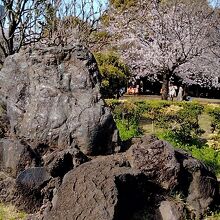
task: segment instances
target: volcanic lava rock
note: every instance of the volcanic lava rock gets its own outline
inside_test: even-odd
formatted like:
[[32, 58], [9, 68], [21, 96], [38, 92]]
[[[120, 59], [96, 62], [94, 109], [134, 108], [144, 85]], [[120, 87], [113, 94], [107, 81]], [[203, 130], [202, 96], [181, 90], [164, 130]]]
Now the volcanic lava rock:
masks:
[[86, 154], [104, 154], [113, 153], [118, 146], [118, 133], [110, 109], [106, 107], [100, 93], [100, 76], [96, 62], [92, 54], [85, 48], [79, 45], [75, 45], [68, 47], [36, 48], [32, 50], [26, 50], [8, 57], [5, 61], [4, 65], [0, 73], [0, 94], [1, 98], [7, 107], [7, 113], [10, 124], [11, 133], [19, 139], [23, 140], [34, 148], [42, 145], [47, 145], [51, 148], [55, 148], [64, 149], [74, 143]]
[[32, 166], [39, 165], [40, 161], [37, 154], [32, 150], [30, 146], [21, 143], [20, 141], [6, 138], [2, 138], [4, 139], [0, 139], [0, 171], [7, 173], [10, 176], [16, 178], [18, 174], [26, 168]]
[[83, 164], [66, 174], [62, 184], [58, 191], [51, 211], [46, 214], [43, 219], [47, 220], [74, 219], [83, 220], [81, 219], [94, 220], [115, 220], [128, 219], [126, 220], [134, 219], [135, 216], [143, 217], [149, 211], [150, 213], [149, 207], [153, 207], [156, 200], [159, 200], [160, 187], [148, 181], [147, 178], [138, 171], [130, 168], [123, 157], [111, 156], [106, 157], [102, 157]]

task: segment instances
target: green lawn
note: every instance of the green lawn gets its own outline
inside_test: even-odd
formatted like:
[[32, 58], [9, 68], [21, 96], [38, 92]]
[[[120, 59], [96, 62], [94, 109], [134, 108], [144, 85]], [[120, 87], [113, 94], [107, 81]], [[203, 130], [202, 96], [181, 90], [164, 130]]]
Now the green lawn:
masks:
[[[201, 115], [199, 119], [199, 123], [201, 127], [205, 132], [202, 136], [202, 138], [209, 138], [210, 133], [211, 135], [210, 116], [207, 114], [205, 113]], [[160, 100], [161, 98], [160, 96], [154, 95], [125, 95], [119, 99], [126, 100], [136, 101], [153, 100]], [[141, 123], [141, 127], [143, 128], [145, 134], [152, 134], [152, 132], [157, 132], [158, 130], [155, 126], [153, 130], [152, 125], [150, 121], [147, 121], [143, 119], [140, 123]], [[220, 99], [216, 99], [198, 98], [193, 98], [193, 100], [203, 104], [209, 104], [211, 103], [220, 105]]]
[[24, 220], [26, 216], [27, 215], [23, 212], [18, 211], [13, 205], [5, 205], [1, 203], [0, 204], [0, 220]]
[[[213, 133], [211, 125], [211, 121], [213, 124], [213, 115], [209, 113], [209, 109], [216, 108], [220, 108], [220, 100], [212, 99], [194, 98], [195, 102], [188, 102], [189, 105], [185, 105], [188, 103], [180, 103], [179, 104], [183, 106], [189, 106], [189, 110], [187, 113], [187, 110], [179, 115], [177, 113], [177, 120], [175, 123], [175, 112], [177, 108], [173, 107], [179, 102], [169, 102], [171, 107], [168, 108], [170, 112], [174, 115], [173, 128], [176, 126], [177, 130], [180, 122], [183, 127], [182, 134], [183, 135], [188, 135], [187, 118], [184, 123], [184, 117], [180, 116], [185, 114], [193, 120], [194, 114], [198, 114], [198, 118], [199, 130], [202, 133], [193, 133], [197, 130], [192, 130], [192, 136], [193, 135], [191, 140], [186, 141], [172, 131], [172, 123], [169, 129], [163, 129], [170, 126], [163, 126], [163, 115], [160, 115], [160, 109], [158, 112], [161, 103], [163, 107], [163, 102], [160, 101], [160, 96], [140, 96], [138, 95], [134, 96], [126, 95], [120, 99], [121, 103], [126, 103], [125, 101], [129, 101], [127, 105], [121, 105], [124, 106], [121, 110], [116, 109], [118, 110], [114, 113], [120, 118], [120, 111], [124, 111], [123, 109], [125, 108], [125, 112], [130, 111], [130, 118], [133, 113], [134, 120], [137, 114], [134, 106], [138, 106], [139, 104], [140, 110], [143, 106], [142, 101], [147, 101], [150, 114], [147, 112], [142, 113], [138, 126], [131, 130], [134, 134], [135, 129], [139, 129], [144, 134], [154, 134], [160, 138], [169, 142], [176, 148], [180, 148], [189, 152], [196, 158], [203, 161], [205, 163], [214, 171], [220, 179], [220, 139], [219, 128]], [[154, 118], [161, 117], [162, 124], [160, 124], [160, 119], [158, 124], [158, 120], [154, 120], [157, 124], [152, 124], [152, 119], [150, 118]], [[121, 131], [119, 126], [120, 136], [122, 132], [124, 138], [126, 131]], [[192, 122], [188, 120], [189, 126], [193, 126], [194, 125], [189, 123]], [[136, 136], [128, 134], [128, 138]], [[190, 129], [197, 128], [196, 125]], [[168, 123], [170, 122], [165, 120], [164, 123]], [[118, 120], [120, 125], [122, 124], [120, 120]], [[199, 114], [200, 109], [204, 107]], [[178, 116], [180, 120], [178, 123]], [[218, 109], [216, 114], [218, 114]], [[114, 104], [114, 100], [112, 103]]]
[[[126, 95], [126, 94], [119, 99], [132, 99], [133, 101], [150, 100], [160, 100], [161, 98], [160, 96], [156, 95]], [[220, 99], [214, 99], [202, 98], [192, 97], [193, 101], [197, 101], [201, 103], [211, 103], [220, 104]], [[174, 101], [176, 100], [174, 97]]]

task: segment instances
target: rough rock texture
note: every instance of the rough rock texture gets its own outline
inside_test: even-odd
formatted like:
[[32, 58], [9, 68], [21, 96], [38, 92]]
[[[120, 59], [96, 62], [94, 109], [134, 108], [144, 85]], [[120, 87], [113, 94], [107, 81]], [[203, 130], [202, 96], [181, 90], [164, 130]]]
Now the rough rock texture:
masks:
[[0, 99], [0, 138], [3, 138], [8, 135], [6, 134], [9, 133], [10, 128], [8, 127], [10, 127], [9, 123], [9, 119], [8, 119], [6, 106]]
[[49, 173], [48, 173], [44, 167], [36, 167], [34, 168], [29, 168], [19, 174], [16, 180], [16, 186], [18, 193], [20, 196], [18, 200], [17, 205], [18, 206], [24, 210], [29, 211], [37, 211], [40, 206], [41, 206], [43, 201], [43, 197], [41, 191], [51, 179], [52, 178]]
[[157, 140], [150, 137], [143, 137], [136, 140], [129, 150], [128, 150], [126, 155], [131, 167], [139, 170], [146, 175], [147, 175], [150, 180], [158, 184], [165, 189], [170, 190], [174, 190], [184, 195], [187, 204], [191, 207], [191, 211], [194, 211], [197, 217], [199, 217], [205, 213], [210, 205], [216, 203], [218, 194], [218, 183], [214, 174], [201, 162], [192, 157], [192, 156], [181, 150], [175, 150], [171, 145], [166, 142]]
[[75, 168], [81, 164], [86, 162], [89, 161], [89, 158], [80, 151], [77, 149], [73, 147], [69, 148], [67, 148], [67, 149], [60, 152], [56, 152], [56, 151], [53, 152], [48, 155], [44, 155], [44, 165], [49, 173], [50, 173], [52, 177], [63, 177], [66, 173], [74, 168]]
[[6, 203], [13, 203], [15, 204], [17, 200], [17, 195], [15, 179], [2, 172], [0, 172], [0, 201]]
[[6, 173], [12, 177], [15, 177], [28, 166], [33, 166], [38, 165], [39, 161], [37, 159], [38, 157], [34, 151], [28, 146], [23, 144], [19, 141], [5, 138], [4, 139], [0, 139], [0, 170]]
[[99, 90], [99, 72], [94, 58], [90, 52], [81, 46], [76, 45], [69, 47], [56, 47], [23, 51], [7, 58], [0, 73], [0, 93], [2, 100], [6, 103], [8, 116], [12, 133], [18, 138], [21, 139], [33, 147], [37, 147], [43, 145], [52, 148], [56, 148], [63, 149], [73, 143], [77, 145], [86, 154], [104, 154], [114, 152], [118, 142], [118, 133], [110, 111], [105, 105], [101, 97]]
[[136, 141], [138, 142], [133, 144], [127, 153], [127, 157], [132, 167], [139, 170], [163, 187], [163, 188], [168, 189], [173, 189], [178, 183], [178, 175], [180, 171], [180, 165], [177, 160], [175, 156], [175, 152], [173, 148], [169, 143], [150, 138], [150, 139], [143, 138]]
[[51, 177], [44, 167], [36, 167], [32, 168], [29, 168], [19, 174], [16, 180], [16, 182], [17, 186], [21, 188], [21, 190], [25, 191], [26, 193], [30, 193], [27, 191], [33, 191], [40, 188], [43, 185], [51, 179]]
[[195, 159], [185, 152], [181, 150], [175, 150], [176, 156], [182, 167], [179, 180], [179, 190], [187, 197], [186, 200], [187, 204], [189, 204], [196, 215], [198, 217], [202, 216], [210, 205], [214, 204], [218, 200], [219, 192], [219, 185], [215, 176], [203, 163]]
[[109, 156], [110, 157], [99, 158], [84, 164], [66, 174], [66, 175], [61, 186], [53, 200], [53, 209], [43, 216], [45, 220], [76, 219], [80, 220], [84, 219], [91, 220], [118, 220], [127, 219], [125, 220], [133, 219], [138, 216], [141, 220], [149, 210], [149, 206], [153, 207], [155, 200], [160, 199], [156, 194], [160, 192], [160, 188], [154, 184], [148, 182], [147, 178], [138, 171], [130, 168], [123, 157]]
[[[20, 209], [24, 210], [29, 213], [32, 213], [44, 209], [48, 202], [51, 201], [54, 195], [61, 183], [63, 177], [67, 172], [85, 162], [89, 161], [89, 158], [76, 148], [70, 147], [62, 151], [55, 151], [51, 153], [47, 152], [40, 160], [38, 157], [33, 157], [31, 149], [17, 141], [6, 139], [1, 139], [0, 146], [4, 146], [5, 150], [0, 155], [3, 159], [1, 160], [0, 183], [0, 202], [10, 202], [15, 204]], [[45, 167], [33, 167], [38, 164], [35, 162], [40, 161]]]
[[165, 200], [160, 203], [159, 210], [159, 214], [157, 218], [159, 220], [185, 220], [186, 218], [185, 213], [186, 215], [184, 204], [180, 202], [178, 202], [174, 200]]

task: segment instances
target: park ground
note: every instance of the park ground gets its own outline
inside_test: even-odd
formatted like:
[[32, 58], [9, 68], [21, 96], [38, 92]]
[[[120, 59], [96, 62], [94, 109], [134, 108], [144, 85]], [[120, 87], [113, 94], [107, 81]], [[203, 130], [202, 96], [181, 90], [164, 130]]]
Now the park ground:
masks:
[[[24, 220], [26, 216], [26, 214], [22, 212], [20, 212], [12, 205], [5, 205], [0, 203], [0, 220]], [[119, 99], [124, 100], [139, 101], [150, 100], [161, 100], [160, 96], [152, 95], [125, 95]], [[201, 128], [205, 130], [205, 133], [203, 134], [203, 138], [207, 138], [211, 133], [210, 119], [209, 115], [203, 113], [200, 117], [199, 121]], [[204, 104], [219, 104], [220, 106], [220, 99], [216, 99], [198, 98], [194, 98], [191, 100]], [[150, 134], [152, 133], [152, 129], [151, 122], [147, 121], [143, 119], [141, 122], [140, 122], [145, 134]], [[218, 213], [212, 213], [214, 214], [206, 218], [206, 220], [216, 220], [220, 219], [220, 214]]]
[[[161, 96], [155, 95], [126, 95], [126, 94], [119, 99], [129, 99], [127, 100], [131, 99], [136, 101], [147, 100], [161, 100]], [[204, 98], [192, 97], [193, 102], [194, 101], [197, 101], [201, 103], [207, 103], [220, 104], [220, 99], [214, 99]], [[176, 99], [177, 98], [174, 98], [174, 102]]]
[[[211, 122], [209, 115], [205, 114], [201, 114], [199, 122], [201, 127], [205, 132], [202, 136], [203, 138], [207, 138], [212, 132], [211, 131], [210, 120]], [[161, 100], [161, 97], [157, 95], [125, 95], [119, 99], [124, 100], [141, 101], [148, 100]], [[220, 99], [212, 99], [204, 98], [192, 97], [192, 101], [195, 101], [202, 104], [219, 104], [220, 106]], [[141, 123], [141, 127], [143, 128], [145, 134], [150, 134], [152, 133], [152, 129], [151, 122], [148, 121], [144, 119], [142, 119], [140, 123]], [[176, 98], [174, 98], [174, 101], [176, 101]]]

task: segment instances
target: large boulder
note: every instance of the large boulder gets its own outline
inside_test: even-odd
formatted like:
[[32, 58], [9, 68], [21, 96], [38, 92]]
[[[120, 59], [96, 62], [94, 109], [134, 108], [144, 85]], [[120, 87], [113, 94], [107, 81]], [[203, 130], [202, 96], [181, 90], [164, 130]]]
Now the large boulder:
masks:
[[134, 168], [144, 173], [152, 181], [158, 184], [163, 188], [170, 191], [182, 194], [186, 203], [188, 204], [192, 212], [199, 218], [206, 212], [211, 205], [216, 203], [218, 199], [218, 184], [216, 176], [210, 170], [207, 166], [184, 151], [175, 149], [168, 143], [151, 137], [143, 137], [136, 140], [131, 147], [126, 153], [126, 156], [132, 168]]
[[164, 141], [161, 141], [155, 138], [149, 137], [143, 137], [136, 141], [127, 152], [127, 157], [129, 162], [132, 167], [141, 171], [151, 179], [164, 188], [171, 190], [177, 186], [179, 182], [178, 181], [178, 177], [180, 170], [180, 165], [177, 160], [175, 156], [175, 151], [173, 147], [168, 143]]
[[148, 181], [148, 179], [138, 171], [130, 168], [123, 156], [109, 156], [107, 157], [102, 157], [83, 164], [75, 169], [66, 174], [62, 184], [57, 193], [54, 197], [52, 203], [53, 205], [51, 211], [45, 213], [43, 219], [48, 220], [56, 220], [65, 219], [69, 220], [74, 219], [101, 220], [144, 219], [148, 216], [153, 215], [152, 211], [154, 206], [160, 198], [158, 195], [160, 192], [160, 187]]
[[35, 48], [34, 50], [26, 50], [8, 57], [5, 61], [4, 65], [0, 73], [0, 92], [1, 98], [7, 107], [7, 113], [10, 124], [11, 133], [18, 138], [23, 140], [33, 147], [46, 146], [52, 149], [64, 149], [72, 144], [77, 145], [86, 154], [102, 154], [113, 153], [118, 145], [118, 133], [110, 111], [105, 105], [101, 97], [99, 85], [100, 85], [98, 68], [95, 60], [93, 56], [84, 46], [75, 45], [70, 47]]

